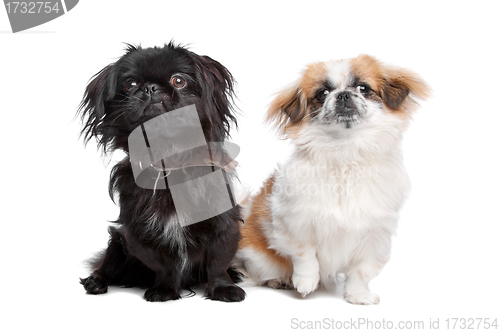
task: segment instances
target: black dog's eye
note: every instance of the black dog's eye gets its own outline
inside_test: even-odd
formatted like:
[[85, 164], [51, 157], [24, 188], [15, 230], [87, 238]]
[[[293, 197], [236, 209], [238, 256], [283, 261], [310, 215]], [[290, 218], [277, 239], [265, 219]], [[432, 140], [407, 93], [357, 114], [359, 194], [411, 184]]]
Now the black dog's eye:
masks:
[[138, 84], [137, 82], [133, 80], [130, 80], [126, 82], [124, 87], [127, 92], [131, 92], [133, 90], [137, 88]]
[[358, 92], [364, 95], [368, 94], [371, 90], [371, 88], [366, 84], [358, 84], [356, 88]]
[[330, 91], [326, 89], [321, 89], [323, 90], [318, 91], [315, 97], [321, 102], [323, 102], [327, 99], [326, 98], [330, 92]]
[[177, 89], [181, 89], [185, 87], [186, 87], [187, 83], [185, 79], [177, 75], [175, 75], [171, 78], [170, 83]]

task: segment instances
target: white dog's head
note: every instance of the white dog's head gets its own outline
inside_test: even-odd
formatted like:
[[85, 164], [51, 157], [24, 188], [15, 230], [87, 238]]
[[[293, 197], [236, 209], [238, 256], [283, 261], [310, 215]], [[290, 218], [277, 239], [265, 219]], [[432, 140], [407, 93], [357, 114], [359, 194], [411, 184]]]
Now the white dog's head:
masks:
[[366, 55], [361, 55], [355, 58], [336, 61], [314, 63], [309, 65], [304, 72], [300, 80], [291, 87], [284, 90], [274, 99], [267, 114], [267, 120], [275, 124], [281, 134], [287, 137], [294, 138], [306, 127], [316, 127], [328, 132], [343, 132], [354, 131], [358, 128], [367, 128], [375, 126], [391, 117], [398, 117], [398, 123], [403, 129], [410, 119], [413, 107], [417, 105], [416, 99], [424, 99], [430, 96], [430, 90], [425, 82], [417, 75], [405, 69], [384, 65], [373, 57]]

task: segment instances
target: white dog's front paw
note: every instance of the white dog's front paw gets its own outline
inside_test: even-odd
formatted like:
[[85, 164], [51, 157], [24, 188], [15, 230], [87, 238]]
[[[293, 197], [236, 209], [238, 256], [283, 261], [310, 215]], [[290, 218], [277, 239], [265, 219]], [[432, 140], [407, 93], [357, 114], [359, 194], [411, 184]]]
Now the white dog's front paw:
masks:
[[379, 304], [380, 300], [380, 297], [376, 294], [372, 292], [368, 291], [363, 291], [365, 292], [361, 292], [353, 294], [346, 292], [344, 295], [344, 299], [348, 302], [352, 304], [367, 305], [372, 305]]
[[319, 274], [313, 275], [300, 275], [294, 274], [292, 278], [292, 281], [295, 288], [302, 296], [303, 297], [317, 289], [320, 277], [319, 278]]

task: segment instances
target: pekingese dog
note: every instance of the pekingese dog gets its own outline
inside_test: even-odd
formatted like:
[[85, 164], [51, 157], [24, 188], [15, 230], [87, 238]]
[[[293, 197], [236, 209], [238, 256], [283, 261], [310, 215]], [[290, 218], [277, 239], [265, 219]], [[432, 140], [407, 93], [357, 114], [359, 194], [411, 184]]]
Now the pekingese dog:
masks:
[[294, 145], [294, 152], [287, 162], [276, 170], [249, 204], [234, 265], [255, 283], [276, 288], [293, 288], [304, 296], [314, 291], [320, 282], [328, 289], [335, 289], [339, 272], [345, 274], [344, 299], [355, 304], [379, 304], [379, 296], [369, 290], [368, 283], [378, 275], [390, 257], [391, 237], [396, 229], [399, 212], [409, 188], [409, 180], [403, 164], [401, 147], [402, 135], [409, 125], [412, 112], [417, 105], [417, 99], [424, 99], [430, 96], [430, 89], [420, 77], [407, 70], [386, 65], [366, 54], [352, 59], [314, 63], [308, 66], [301, 79], [274, 99], [267, 114], [267, 120], [273, 124], [283, 136], [290, 139]]
[[[236, 124], [233, 103], [233, 77], [222, 64], [206, 56], [200, 56], [181, 46], [170, 43], [162, 47], [146, 48], [129, 45], [125, 55], [96, 74], [87, 86], [80, 110], [84, 124], [82, 134], [86, 143], [94, 137], [105, 154], [121, 149], [127, 156], [113, 167], [109, 185], [110, 197], [118, 196], [120, 213], [115, 226], [109, 228], [110, 237], [107, 249], [91, 261], [92, 271], [90, 276], [80, 281], [89, 294], [101, 294], [107, 292], [108, 285], [147, 288], [144, 296], [147, 301], [163, 301], [179, 299], [181, 291], [206, 282], [205, 298], [228, 302], [243, 301], [246, 293], [232, 282], [227, 270], [237, 249], [239, 238], [240, 207], [235, 205], [222, 213], [195, 223], [185, 223], [174, 201], [172, 182], [164, 182], [173, 170], [184, 176], [190, 171], [190, 179], [198, 179], [221, 168], [212, 163], [202, 162], [202, 157], [190, 155], [192, 161], [167, 170], [168, 157], [148, 166], [153, 172], [144, 176], [155, 185], [151, 188], [138, 186], [132, 157], [132, 150], [129, 146], [133, 132], [141, 135], [149, 121], [177, 111], [178, 123], [168, 124], [172, 131], [185, 125], [182, 118], [187, 106], [193, 106], [205, 149], [208, 142], [223, 143], [228, 135], [231, 124]], [[227, 182], [209, 184], [213, 195], [211, 205], [218, 200], [217, 194], [230, 190], [230, 180], [235, 175], [225, 168], [222, 172]], [[206, 189], [192, 186], [187, 194], [188, 199], [203, 199], [211, 194]], [[148, 131], [147, 148], [151, 154], [152, 137]], [[166, 137], [171, 133], [152, 133]], [[224, 159], [222, 151], [213, 153]], [[162, 141], [160, 145], [168, 145], [168, 141]], [[163, 182], [164, 189], [156, 185]], [[182, 143], [186, 138], [177, 141]]]

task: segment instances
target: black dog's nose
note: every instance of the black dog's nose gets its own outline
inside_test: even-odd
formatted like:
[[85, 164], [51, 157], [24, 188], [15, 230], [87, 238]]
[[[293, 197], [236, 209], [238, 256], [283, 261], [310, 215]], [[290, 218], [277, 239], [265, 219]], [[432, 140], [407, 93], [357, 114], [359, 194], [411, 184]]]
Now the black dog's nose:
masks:
[[351, 96], [350, 92], [342, 92], [337, 95], [337, 99], [340, 101], [345, 101], [349, 100]]
[[149, 95], [152, 96], [160, 92], [161, 88], [160, 85], [152, 83], [153, 84], [146, 84], [144, 87], [144, 92]]

